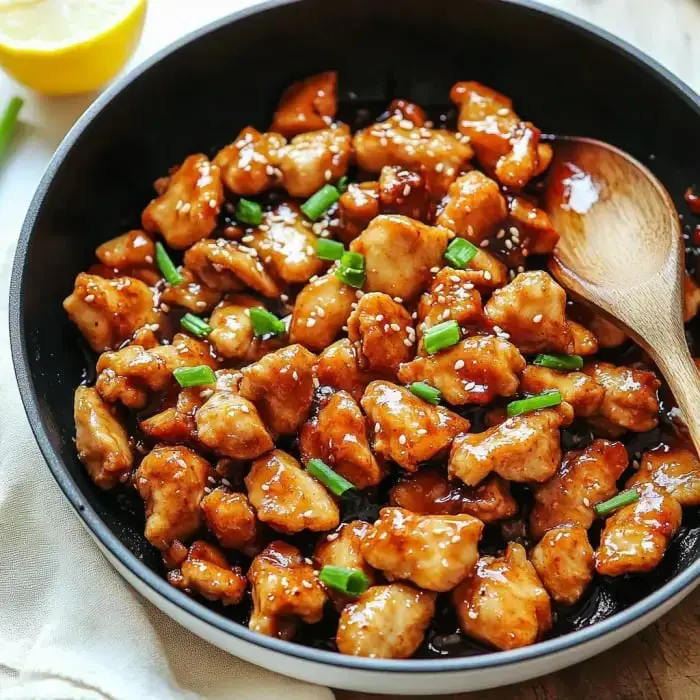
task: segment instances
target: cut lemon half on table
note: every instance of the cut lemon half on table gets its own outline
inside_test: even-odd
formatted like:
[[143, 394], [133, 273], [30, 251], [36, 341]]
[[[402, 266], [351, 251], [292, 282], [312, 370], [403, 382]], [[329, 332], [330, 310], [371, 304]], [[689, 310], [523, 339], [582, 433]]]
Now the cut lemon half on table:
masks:
[[117, 74], [132, 54], [140, 38], [145, 12], [146, 0], [0, 0], [0, 65], [19, 82], [44, 94], [61, 95], [92, 91], [102, 86]]

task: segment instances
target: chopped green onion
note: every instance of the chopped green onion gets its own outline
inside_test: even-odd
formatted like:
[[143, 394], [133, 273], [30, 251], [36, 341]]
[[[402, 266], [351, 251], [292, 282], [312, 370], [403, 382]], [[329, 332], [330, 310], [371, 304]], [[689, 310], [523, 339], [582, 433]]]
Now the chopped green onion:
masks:
[[427, 330], [423, 338], [423, 344], [425, 349], [428, 354], [434, 354], [441, 350], [453, 346], [459, 342], [460, 338], [460, 329], [458, 323], [453, 320], [449, 320], [441, 323]]
[[319, 238], [316, 247], [316, 252], [318, 257], [323, 260], [332, 261], [341, 259], [345, 251], [344, 245], [340, 242], [321, 238]]
[[184, 388], [203, 385], [211, 384], [216, 382], [216, 376], [214, 372], [209, 366], [203, 365], [194, 367], [181, 367], [174, 370], [173, 375], [180, 386]]
[[635, 502], [639, 499], [639, 494], [634, 488], [620, 492], [615, 496], [606, 501], [596, 504], [594, 508], [595, 513], [600, 516], [605, 516], [622, 507]]
[[583, 358], [579, 355], [571, 355], [539, 354], [535, 359], [533, 364], [551, 369], [564, 371], [577, 370], [582, 368], [584, 363]]
[[369, 586], [369, 580], [365, 573], [358, 569], [353, 569], [329, 565], [325, 565], [321, 570], [319, 576], [319, 580], [327, 586], [343, 594], [353, 596], [358, 596], [366, 591]]
[[540, 394], [523, 399], [510, 402], [507, 406], [507, 415], [511, 417], [541, 409], [556, 406], [560, 404], [562, 400], [561, 394], [559, 390], [549, 390]]
[[157, 242], [155, 245], [156, 260], [159, 268], [164, 277], [171, 286], [177, 286], [183, 283], [183, 278], [165, 249], [161, 242]]
[[256, 202], [242, 198], [238, 202], [236, 209], [236, 218], [239, 222], [257, 226], [262, 223], [262, 207]]
[[213, 330], [213, 328], [199, 317], [187, 312], [181, 319], [181, 326], [197, 337], [203, 338], [210, 334]]
[[478, 252], [478, 248], [464, 238], [455, 238], [449, 245], [443, 257], [454, 267], [460, 269], [465, 269]]
[[250, 308], [250, 317], [253, 327], [255, 336], [278, 335], [286, 331], [286, 326], [284, 322], [265, 309], [257, 308]]
[[341, 194], [348, 190], [349, 179], [345, 174], [337, 181], [336, 186], [337, 189]]
[[343, 282], [348, 285], [358, 289], [362, 288], [365, 282], [365, 273], [361, 270], [340, 267], [335, 272], [335, 276]]
[[418, 397], [428, 402], [436, 405], [440, 403], [441, 397], [441, 392], [436, 388], [431, 386], [422, 380], [421, 382], [413, 382], [409, 387], [411, 392]]
[[312, 221], [316, 221], [340, 198], [340, 193], [337, 188], [332, 185], [327, 184], [322, 187], [301, 205], [302, 212]]
[[340, 259], [340, 263], [342, 267], [360, 271], [365, 271], [365, 261], [364, 256], [360, 253], [349, 251], [344, 253]]
[[15, 96], [7, 104], [0, 118], [0, 159], [4, 156], [14, 134], [16, 127], [18, 115], [24, 103], [22, 99]]
[[307, 465], [307, 471], [319, 481], [330, 491], [337, 496], [341, 496], [347, 492], [356, 488], [353, 484], [338, 474], [319, 459], [310, 459]]

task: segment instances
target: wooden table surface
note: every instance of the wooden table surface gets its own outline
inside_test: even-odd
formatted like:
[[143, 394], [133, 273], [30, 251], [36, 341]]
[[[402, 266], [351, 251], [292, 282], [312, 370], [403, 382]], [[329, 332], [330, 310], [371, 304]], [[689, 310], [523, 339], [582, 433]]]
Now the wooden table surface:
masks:
[[[700, 700], [700, 588], [665, 617], [624, 643], [600, 655], [577, 665], [532, 681], [499, 689], [463, 694], [444, 696], [447, 700], [562, 700], [573, 698], [604, 700]], [[679, 76], [700, 93], [700, 0], [539, 0], [545, 3], [581, 16], [638, 46]], [[337, 700], [378, 700], [385, 697], [391, 700], [407, 700], [405, 696], [383, 696], [336, 690]], [[425, 699], [438, 696], [421, 696]]]

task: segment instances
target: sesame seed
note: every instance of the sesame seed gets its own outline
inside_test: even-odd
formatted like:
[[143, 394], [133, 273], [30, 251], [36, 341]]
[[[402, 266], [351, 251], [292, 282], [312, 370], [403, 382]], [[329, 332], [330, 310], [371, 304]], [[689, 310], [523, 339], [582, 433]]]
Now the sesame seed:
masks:
[[582, 499], [584, 506], [589, 507], [590, 507], [590, 500], [586, 497], [585, 497]]
[[84, 299], [86, 303], [92, 303], [95, 299], [95, 295], [93, 294], [87, 294]]
[[406, 197], [410, 194], [411, 190], [411, 186], [408, 184], [406, 184], [403, 189], [403, 196]]
[[405, 445], [407, 440], [406, 436], [405, 434], [401, 434], [398, 438], [398, 441], [400, 445]]
[[536, 314], [532, 319], [534, 323], [539, 323], [543, 320], [543, 316], [540, 312], [540, 314]]
[[436, 164], [434, 170], [438, 173], [442, 173], [444, 169], [444, 163], [441, 162]]
[[505, 244], [506, 249], [510, 250], [513, 249], [514, 246], [512, 241], [511, 240], [507, 240], [506, 239]]
[[483, 276], [486, 281], [487, 279], [487, 281], [492, 279], [492, 276], [490, 272], [488, 271], [484, 271]]
[[146, 255], [144, 259], [145, 259], [145, 262], [149, 264], [153, 263], [153, 257], [150, 255]]
[[435, 274], [439, 272], [441, 267], [435, 266], [430, 269], [431, 274], [432, 273]]
[[407, 347], [411, 347], [413, 343], [413, 341], [407, 338], [403, 340], [404, 345]]
[[455, 370], [460, 370], [464, 368], [465, 364], [464, 360], [460, 359], [455, 362], [454, 367]]
[[161, 303], [160, 306], [161, 311], [165, 312], [163, 313], [167, 313], [170, 311], [170, 307], [165, 303]]
[[384, 319], [384, 315], [382, 314], [378, 314], [375, 318], [376, 321], [379, 322], [383, 321]]
[[398, 332], [402, 329], [401, 328], [398, 323], [392, 323], [390, 326], [391, 330]]
[[295, 369], [292, 374], [293, 379], [296, 381], [299, 379], [299, 376], [297, 371]]
[[200, 309], [203, 309], [207, 306], [206, 302], [202, 300], [198, 300], [197, 302], [196, 300], [195, 306]]
[[330, 181], [332, 178], [332, 171], [329, 169], [327, 169], [324, 173], [324, 177], [326, 181]]
[[480, 243], [480, 247], [483, 248], [484, 248], [488, 247], [489, 243], [489, 241], [490, 240], [486, 239]]
[[374, 429], [374, 431], [375, 433], [380, 432], [381, 428], [381, 426], [379, 422], [375, 422]]

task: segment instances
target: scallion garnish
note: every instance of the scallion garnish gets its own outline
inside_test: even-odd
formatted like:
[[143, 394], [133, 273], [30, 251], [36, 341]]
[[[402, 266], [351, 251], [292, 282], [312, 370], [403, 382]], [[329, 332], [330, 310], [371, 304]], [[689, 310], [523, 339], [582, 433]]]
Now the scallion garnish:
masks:
[[533, 364], [551, 369], [564, 371], [577, 370], [582, 368], [584, 363], [583, 358], [578, 355], [572, 355], [538, 354], [533, 363]]
[[369, 586], [369, 580], [365, 573], [358, 569], [353, 569], [329, 565], [325, 565], [321, 570], [319, 574], [319, 580], [327, 586], [341, 593], [351, 596], [358, 596], [366, 591]]
[[344, 245], [337, 241], [320, 238], [317, 240], [316, 251], [317, 255], [321, 260], [333, 261], [341, 259], [345, 251]]
[[327, 184], [322, 187], [301, 205], [302, 212], [312, 221], [316, 221], [340, 198], [340, 193], [336, 187], [332, 185]]
[[197, 337], [203, 338], [210, 334], [213, 330], [213, 328], [199, 317], [187, 312], [181, 319], [181, 326]]
[[341, 496], [347, 492], [356, 488], [353, 484], [327, 466], [322, 460], [313, 458], [307, 463], [307, 471], [319, 481], [330, 491], [337, 496]]
[[556, 406], [560, 404], [562, 400], [561, 394], [559, 390], [549, 390], [540, 394], [523, 399], [510, 402], [507, 406], [507, 415], [511, 417], [541, 409]]
[[349, 179], [345, 174], [337, 181], [336, 186], [337, 189], [341, 194], [348, 190]]
[[340, 259], [341, 266], [347, 268], [360, 271], [365, 271], [365, 260], [363, 254], [351, 251], [346, 251]]
[[19, 97], [14, 96], [7, 104], [0, 118], [0, 159], [4, 157], [15, 131], [17, 123], [18, 115], [24, 103], [24, 101]]
[[449, 245], [444, 254], [444, 258], [454, 267], [460, 269], [466, 268], [469, 263], [475, 257], [478, 252], [478, 248], [464, 238], [455, 238]]
[[285, 323], [270, 312], [265, 309], [257, 308], [250, 308], [250, 317], [253, 327], [254, 334], [257, 336], [274, 335], [278, 335], [286, 331], [286, 327]]
[[599, 503], [594, 506], [595, 513], [599, 516], [605, 516], [622, 507], [635, 502], [639, 499], [639, 493], [634, 489], [630, 489], [621, 492], [606, 501]]
[[423, 344], [425, 349], [428, 354], [434, 354], [443, 349], [448, 348], [458, 343], [460, 339], [460, 329], [458, 323], [453, 320], [440, 323], [428, 329], [423, 336]]
[[363, 255], [356, 252], [348, 251], [343, 253], [339, 261], [339, 268], [335, 271], [335, 275], [344, 283], [356, 288], [360, 288], [364, 285], [365, 279], [365, 260]]
[[164, 277], [171, 286], [177, 286], [183, 283], [183, 278], [165, 249], [161, 242], [156, 242], [155, 247], [156, 261], [160, 270]]
[[174, 370], [173, 375], [180, 386], [184, 388], [211, 384], [216, 382], [216, 376], [214, 372], [209, 366], [202, 365], [194, 367], [181, 367]]
[[441, 393], [439, 390], [423, 381], [419, 382], [413, 382], [409, 387], [411, 392], [418, 397], [428, 402], [436, 405], [440, 403], [441, 397]]
[[242, 198], [238, 202], [236, 209], [236, 218], [239, 222], [257, 226], [262, 223], [262, 207], [256, 202]]

